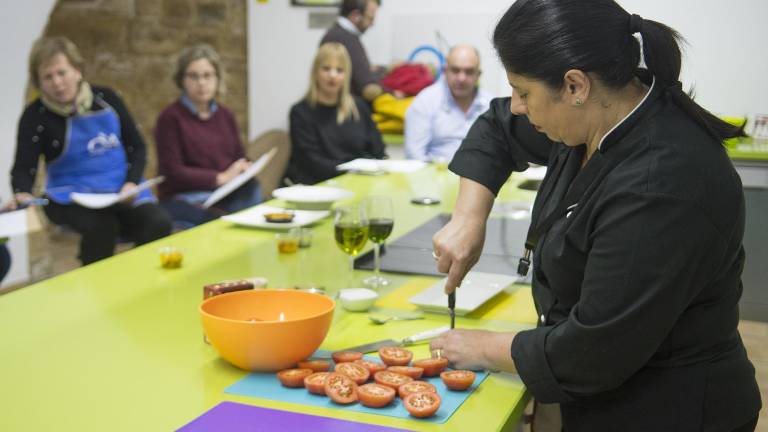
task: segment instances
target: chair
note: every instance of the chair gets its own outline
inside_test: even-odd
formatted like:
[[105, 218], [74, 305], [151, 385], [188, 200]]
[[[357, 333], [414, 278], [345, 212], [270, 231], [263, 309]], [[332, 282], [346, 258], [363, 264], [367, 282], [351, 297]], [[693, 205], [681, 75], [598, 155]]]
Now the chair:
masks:
[[274, 129], [276, 130], [270, 130], [248, 143], [246, 147], [246, 155], [251, 160], [255, 160], [273, 148], [278, 148], [277, 152], [261, 173], [257, 175], [260, 185], [262, 197], [266, 200], [271, 198], [272, 191], [281, 186], [280, 182], [284, 175], [289, 162], [291, 151], [290, 137], [286, 131]]

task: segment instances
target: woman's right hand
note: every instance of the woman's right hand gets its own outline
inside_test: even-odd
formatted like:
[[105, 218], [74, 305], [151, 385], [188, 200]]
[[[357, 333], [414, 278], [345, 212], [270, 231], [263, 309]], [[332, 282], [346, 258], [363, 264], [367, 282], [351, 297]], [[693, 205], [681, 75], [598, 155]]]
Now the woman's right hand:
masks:
[[25, 205], [34, 199], [34, 197], [32, 194], [24, 192], [19, 192], [14, 195], [14, 199], [8, 203], [7, 203], [5, 207], [12, 210]]
[[437, 268], [439, 272], [448, 274], [445, 289], [446, 294], [449, 294], [461, 285], [463, 279], [470, 270], [478, 261], [482, 252], [485, 238], [486, 224], [485, 220], [471, 222], [454, 215], [449, 223], [433, 236], [433, 250], [437, 258]]
[[481, 184], [463, 177], [460, 182], [460, 190], [456, 205], [450, 222], [433, 236], [433, 252], [437, 261], [437, 268], [439, 272], [448, 274], [445, 289], [446, 294], [452, 293], [462, 282], [466, 275], [479, 259], [484, 245], [487, 219], [495, 197], [491, 191]]
[[251, 162], [244, 158], [240, 158], [232, 163], [225, 171], [218, 173], [216, 178], [217, 186], [219, 186], [230, 181], [230, 180], [246, 170], [251, 166]]

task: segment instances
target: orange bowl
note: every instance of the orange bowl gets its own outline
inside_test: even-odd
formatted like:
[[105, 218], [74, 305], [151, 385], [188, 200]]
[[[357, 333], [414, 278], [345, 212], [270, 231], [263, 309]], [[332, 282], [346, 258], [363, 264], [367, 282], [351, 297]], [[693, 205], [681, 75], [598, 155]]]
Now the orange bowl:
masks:
[[213, 346], [225, 360], [242, 369], [252, 371], [275, 371], [295, 366], [298, 361], [308, 358], [323, 342], [331, 325], [335, 304], [333, 300], [323, 295], [293, 290], [270, 290], [244, 290], [211, 297], [202, 302], [199, 308], [204, 331]]

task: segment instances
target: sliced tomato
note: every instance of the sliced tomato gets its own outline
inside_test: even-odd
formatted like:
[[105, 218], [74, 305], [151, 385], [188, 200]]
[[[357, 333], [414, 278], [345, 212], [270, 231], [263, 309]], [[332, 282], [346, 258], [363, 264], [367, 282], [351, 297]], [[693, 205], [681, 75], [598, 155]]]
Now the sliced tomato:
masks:
[[389, 347], [384, 347], [379, 349], [379, 355], [383, 362], [388, 366], [407, 366], [410, 362], [413, 356], [412, 352], [406, 349], [398, 347], [391, 346]]
[[363, 359], [359, 359], [361, 360], [356, 360], [352, 363], [359, 364], [369, 370], [370, 374], [372, 375], [379, 371], [386, 370], [387, 366], [381, 363], [376, 362]]
[[437, 393], [436, 387], [432, 384], [428, 382], [424, 381], [413, 381], [401, 385], [398, 389], [398, 393], [401, 399], [405, 399], [409, 394], [413, 393], [426, 392], [430, 392]]
[[335, 363], [352, 362], [360, 359], [363, 357], [363, 353], [352, 351], [338, 351], [333, 353], [332, 354], [332, 358]]
[[439, 409], [441, 402], [440, 394], [429, 392], [410, 393], [403, 401], [404, 406], [412, 416], [420, 418], [430, 417]]
[[304, 387], [304, 378], [312, 374], [314, 372], [310, 369], [300, 368], [296, 368], [292, 369], [288, 369], [277, 372], [277, 376], [283, 386], [288, 387]]
[[328, 371], [331, 365], [329, 361], [325, 360], [317, 359], [310, 359], [298, 362], [298, 368], [307, 368], [311, 369], [315, 372], [321, 372]]
[[376, 383], [390, 387], [396, 391], [401, 385], [413, 381], [411, 377], [390, 371], [381, 371], [374, 374], [374, 379]]
[[356, 384], [360, 385], [365, 383], [370, 377], [370, 373], [368, 369], [361, 365], [351, 362], [337, 363], [335, 367], [335, 372], [341, 373], [347, 376], [353, 380]]
[[369, 383], [358, 387], [357, 391], [358, 395], [358, 398], [363, 405], [368, 407], [377, 408], [383, 407], [391, 403], [395, 396], [395, 390], [389, 387], [382, 385], [373, 383]]
[[424, 372], [423, 376], [428, 377], [437, 376], [448, 367], [448, 359], [443, 357], [439, 358], [430, 358], [417, 360], [413, 362], [413, 366], [423, 368]]
[[310, 392], [316, 394], [325, 396], [325, 390], [324, 388], [325, 382], [330, 372], [316, 372], [304, 378], [304, 387]]
[[329, 374], [326, 379], [324, 386], [325, 394], [331, 398], [335, 402], [341, 404], [349, 404], [357, 401], [357, 384], [350, 378], [343, 374], [334, 372]]
[[442, 380], [448, 389], [459, 391], [467, 390], [473, 383], [476, 377], [474, 372], [466, 370], [452, 370], [450, 371], [445, 371], [440, 374]]
[[415, 380], [421, 377], [424, 371], [424, 369], [420, 367], [406, 366], [388, 366], [387, 370], [404, 375], [411, 377]]

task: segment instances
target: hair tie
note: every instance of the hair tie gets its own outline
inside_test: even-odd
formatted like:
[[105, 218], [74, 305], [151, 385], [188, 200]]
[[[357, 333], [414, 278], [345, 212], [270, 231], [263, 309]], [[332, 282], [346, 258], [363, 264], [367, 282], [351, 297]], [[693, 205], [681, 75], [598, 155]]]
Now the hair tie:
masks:
[[629, 26], [630, 34], [641, 33], [642, 31], [642, 26], [644, 21], [642, 17], [636, 14], [631, 14], [629, 21]]
[[687, 97], [687, 93], [683, 90], [681, 81], [675, 81], [675, 82], [671, 84], [666, 86], [665, 91], [669, 94], [686, 95]]

